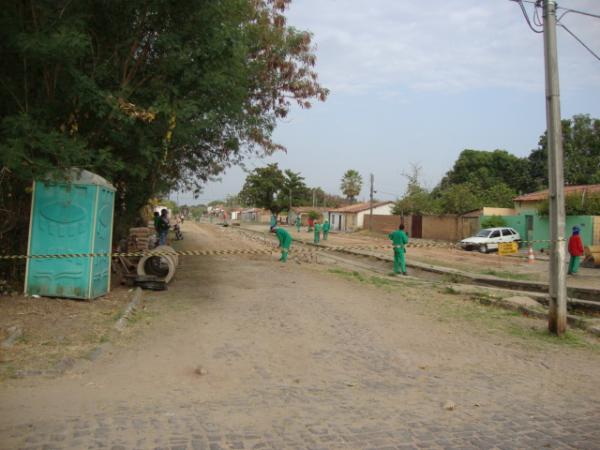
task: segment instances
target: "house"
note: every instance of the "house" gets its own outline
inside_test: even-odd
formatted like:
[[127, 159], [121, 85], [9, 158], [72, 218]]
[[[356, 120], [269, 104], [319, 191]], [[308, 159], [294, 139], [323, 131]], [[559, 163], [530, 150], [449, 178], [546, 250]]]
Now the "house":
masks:
[[[513, 199], [517, 213], [537, 211], [542, 202], [548, 199], [548, 195], [549, 189], [544, 190], [522, 195], [521, 195]], [[587, 185], [564, 186], [564, 193], [565, 197], [575, 195], [580, 195], [583, 197], [590, 194], [600, 194], [600, 184], [593, 184]]]
[[[332, 231], [354, 231], [363, 228], [364, 224], [364, 216], [370, 214], [371, 206], [370, 202], [364, 202], [329, 210], [328, 215]], [[390, 201], [384, 202], [373, 202], [373, 215], [392, 215], [394, 203]]]
[[[547, 189], [514, 197], [515, 214], [502, 217], [507, 225], [518, 231], [524, 241], [533, 241], [531, 245], [535, 250], [550, 249], [550, 231], [549, 218], [538, 211], [543, 202], [548, 199], [549, 191]], [[600, 216], [580, 215], [568, 215], [565, 221], [565, 238], [570, 237], [572, 226], [578, 226], [581, 231], [581, 236], [585, 246], [600, 244]], [[600, 193], [600, 184], [588, 185], [564, 186], [565, 196], [580, 195], [584, 197], [590, 194]], [[481, 215], [481, 222], [490, 216]]]
[[246, 209], [241, 211], [241, 221], [247, 222], [269, 223], [271, 215], [270, 211], [264, 209], [256, 208]]
[[327, 217], [328, 208], [323, 207], [301, 206], [303, 207], [293, 207], [289, 216], [289, 224], [291, 225], [295, 224], [296, 217], [300, 216], [302, 225], [307, 227], [308, 223], [309, 212], [313, 211], [319, 214], [323, 217]]
[[233, 221], [240, 221], [241, 219], [242, 209], [232, 209], [230, 212], [230, 219]]

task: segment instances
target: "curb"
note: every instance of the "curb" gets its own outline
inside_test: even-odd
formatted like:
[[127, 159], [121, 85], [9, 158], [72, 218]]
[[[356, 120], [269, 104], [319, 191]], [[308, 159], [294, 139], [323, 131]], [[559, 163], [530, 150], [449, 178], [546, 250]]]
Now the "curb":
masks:
[[127, 325], [129, 319], [141, 302], [143, 297], [141, 288], [137, 287], [134, 292], [132, 300], [128, 304], [126, 308], [121, 316], [115, 324], [114, 328], [119, 331], [123, 331]]

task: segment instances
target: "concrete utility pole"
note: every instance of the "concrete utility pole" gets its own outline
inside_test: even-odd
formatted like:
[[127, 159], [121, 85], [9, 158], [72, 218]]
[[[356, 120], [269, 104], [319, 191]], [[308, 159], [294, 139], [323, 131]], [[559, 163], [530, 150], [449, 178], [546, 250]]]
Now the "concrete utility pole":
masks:
[[312, 206], [315, 207], [316, 201], [316, 192], [314, 187], [313, 189], [313, 193], [312, 191], [313, 195]]
[[289, 191], [289, 204], [288, 217], [287, 215], [288, 221], [288, 225], [291, 225], [291, 220], [290, 222], [291, 217], [292, 207], [292, 189], [290, 186]]
[[544, 43], [546, 86], [547, 141], [548, 147], [549, 177], [549, 201], [551, 252], [550, 267], [550, 283], [549, 331], [560, 336], [566, 331], [567, 298], [565, 256], [565, 222], [563, 154], [559, 88], [556, 31], [556, 0], [544, 0], [543, 14], [544, 22]]
[[369, 230], [372, 231], [373, 210], [373, 206], [374, 186], [374, 175], [370, 173], [370, 215], [369, 226]]

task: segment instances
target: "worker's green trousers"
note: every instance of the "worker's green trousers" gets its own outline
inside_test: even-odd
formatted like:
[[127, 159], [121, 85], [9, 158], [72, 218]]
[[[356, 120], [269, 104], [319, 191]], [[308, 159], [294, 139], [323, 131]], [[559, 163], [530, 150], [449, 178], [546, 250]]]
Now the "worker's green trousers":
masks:
[[328, 232], [323, 232], [323, 240], [327, 240], [328, 236]]
[[297, 232], [300, 232], [301, 227], [302, 226], [298, 225], [295, 227], [297, 228]]
[[570, 259], [568, 268], [568, 272], [569, 274], [573, 274], [577, 273], [579, 268], [580, 262], [580, 257], [578, 256], [571, 256]]
[[405, 254], [405, 249], [400, 247], [396, 247], [398, 248], [394, 248], [394, 273], [400, 273], [400, 268], [402, 272], [402, 273], [406, 273]]
[[280, 261], [285, 262], [287, 261], [288, 253], [289, 249], [283, 248], [282, 248], [281, 252], [281, 256], [279, 260]]
[[320, 242], [320, 234], [315, 234], [314, 237], [314, 243], [317, 244]]

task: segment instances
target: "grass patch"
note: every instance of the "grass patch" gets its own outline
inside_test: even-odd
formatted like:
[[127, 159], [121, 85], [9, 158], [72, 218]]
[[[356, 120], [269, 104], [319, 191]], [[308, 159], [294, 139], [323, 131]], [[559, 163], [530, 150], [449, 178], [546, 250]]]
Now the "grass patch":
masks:
[[600, 346], [587, 340], [585, 333], [578, 330], [570, 329], [562, 336], [558, 337], [552, 334], [545, 328], [528, 327], [520, 326], [517, 324], [510, 324], [508, 328], [509, 333], [522, 339], [539, 343], [576, 348], [584, 348], [600, 350]]
[[443, 278], [444, 282], [456, 284], [464, 283], [465, 279], [464, 277], [458, 274], [455, 274], [451, 273], [449, 274], [444, 274]]
[[500, 278], [516, 280], [531, 280], [534, 278], [528, 274], [523, 274], [506, 271], [499, 271], [490, 269], [488, 270], [478, 272], [484, 275], [489, 275], [494, 276]]
[[460, 292], [450, 286], [447, 286], [443, 288], [442, 293], [452, 295], [456, 295], [460, 294]]
[[341, 269], [333, 268], [328, 270], [328, 272], [341, 276], [349, 280], [353, 280], [363, 284], [372, 285], [378, 287], [385, 288], [389, 288], [397, 286], [394, 281], [384, 278], [376, 276], [368, 276], [364, 274], [357, 271], [348, 271]]

